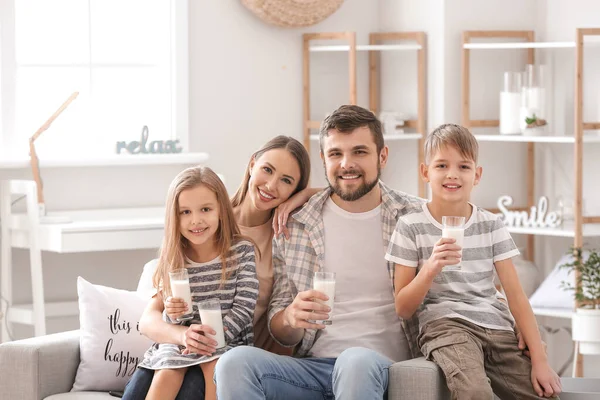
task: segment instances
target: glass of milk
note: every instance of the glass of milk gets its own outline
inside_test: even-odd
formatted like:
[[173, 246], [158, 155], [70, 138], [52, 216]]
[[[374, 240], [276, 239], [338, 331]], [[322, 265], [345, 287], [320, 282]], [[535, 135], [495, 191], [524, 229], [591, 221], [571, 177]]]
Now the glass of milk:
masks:
[[329, 312], [330, 318], [327, 320], [319, 321], [315, 321], [315, 323], [326, 325], [331, 325], [332, 323], [331, 315], [332, 315], [334, 306], [335, 288], [335, 273], [331, 272], [315, 272], [313, 279], [313, 289], [320, 292], [324, 293], [328, 296], [329, 300], [325, 301], [315, 299], [315, 301], [328, 306], [331, 310]]
[[[464, 241], [464, 237], [465, 217], [451, 216], [443, 216], [442, 219], [442, 238], [452, 238], [456, 240], [455, 243], [461, 247], [460, 254], [462, 257], [462, 249]], [[460, 264], [455, 265], [449, 265], [444, 268], [444, 270], [460, 270], [461, 268]]]
[[198, 308], [202, 324], [210, 327], [217, 333], [213, 335], [205, 333], [206, 336], [216, 341], [217, 343], [216, 348], [223, 348], [226, 344], [224, 336], [224, 332], [220, 302], [219, 298], [211, 298], [198, 303]]
[[188, 272], [186, 268], [181, 269], [176, 271], [169, 272], [170, 284], [173, 297], [182, 299], [187, 305], [187, 312], [183, 315], [177, 318], [177, 321], [184, 321], [189, 320], [193, 318], [193, 306], [190, 286]]

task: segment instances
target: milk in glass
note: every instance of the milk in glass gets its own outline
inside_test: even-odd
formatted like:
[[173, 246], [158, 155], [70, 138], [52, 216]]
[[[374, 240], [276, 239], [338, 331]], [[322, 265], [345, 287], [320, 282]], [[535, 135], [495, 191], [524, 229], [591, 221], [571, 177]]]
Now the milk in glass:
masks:
[[[464, 232], [465, 218], [463, 217], [444, 216], [442, 219], [442, 238], [451, 238], [456, 240], [455, 244], [456, 244], [462, 248], [459, 252], [462, 258], [462, 249], [464, 241]], [[444, 268], [444, 270], [457, 270], [461, 268], [459, 263], [456, 265], [449, 265]]]
[[216, 349], [226, 346], [220, 303], [219, 299], [210, 299], [199, 303], [198, 308], [202, 324], [210, 327], [217, 333], [213, 335], [205, 333], [206, 336], [216, 341], [217, 342]]
[[190, 286], [188, 280], [171, 280], [171, 288], [173, 296], [174, 297], [182, 299], [186, 303], [188, 307], [188, 311], [191, 311], [192, 303], [191, 291]]
[[321, 292], [328, 296], [329, 299], [326, 301], [315, 299], [315, 301], [328, 306], [332, 310], [328, 313], [330, 319], [322, 321], [316, 321], [316, 323], [327, 325], [331, 325], [332, 323], [331, 317], [333, 312], [334, 307], [335, 287], [335, 273], [321, 272], [316, 272], [313, 281], [313, 289], [317, 291]]
[[188, 274], [187, 269], [184, 268], [176, 271], [169, 272], [171, 290], [173, 298], [179, 298], [183, 300], [187, 305], [187, 310], [185, 314], [177, 318], [177, 321], [183, 321], [188, 320], [193, 318], [193, 306]]

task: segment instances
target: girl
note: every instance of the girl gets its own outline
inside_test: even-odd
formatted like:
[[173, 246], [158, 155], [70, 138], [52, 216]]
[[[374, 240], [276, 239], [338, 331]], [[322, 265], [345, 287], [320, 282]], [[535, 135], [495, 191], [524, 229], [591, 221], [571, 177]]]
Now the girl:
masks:
[[[271, 242], [273, 235], [282, 233], [286, 234], [285, 225], [288, 216], [292, 211], [305, 203], [317, 190], [307, 188], [310, 175], [310, 158], [304, 146], [296, 139], [285, 136], [277, 136], [265, 144], [251, 156], [242, 181], [238, 190], [232, 198], [234, 217], [240, 228], [241, 233], [253, 240], [260, 252], [260, 258], [257, 262], [256, 269], [259, 285], [259, 293], [254, 316], [254, 346], [279, 354], [291, 354], [292, 349], [280, 346], [270, 336], [267, 325], [267, 310], [272, 290], [273, 280]], [[178, 326], [170, 325], [163, 321], [162, 313], [165, 309], [169, 315], [180, 315], [186, 311], [182, 301], [168, 297], [164, 306], [156, 304], [154, 308], [148, 306], [140, 321], [140, 331], [158, 343], [179, 343], [198, 353], [209, 354], [215, 350], [199, 325], [193, 324], [184, 331]], [[152, 371], [138, 368], [125, 389], [125, 399], [144, 399], [150, 385]], [[196, 369], [190, 369], [186, 375], [178, 399], [191, 400], [199, 397], [199, 388], [204, 388], [204, 376]], [[148, 281], [148, 287], [154, 264], [148, 263], [140, 282], [140, 287], [144, 288], [144, 282]]]
[[[194, 304], [183, 304], [182, 312], [167, 312], [168, 319], [174, 321], [183, 313], [193, 312], [192, 325], [201, 323], [196, 303], [211, 298], [219, 298], [227, 346], [210, 352], [187, 348], [178, 344], [154, 344], [146, 353], [139, 367], [155, 371], [147, 397], [149, 399], [175, 399], [179, 391], [188, 368], [196, 368], [199, 364], [204, 376], [205, 390], [205, 399], [216, 399], [215, 388], [212, 378], [216, 359], [230, 348], [240, 345], [253, 345], [252, 323], [258, 292], [258, 282], [256, 277], [254, 245], [240, 234], [224, 185], [211, 169], [204, 167], [193, 167], [182, 171], [171, 184], [167, 198], [165, 235], [153, 281], [154, 286], [158, 291], [148, 308], [162, 308], [163, 301], [172, 294], [168, 273], [187, 267]], [[214, 334], [213, 328], [205, 325], [201, 328], [205, 333]], [[209, 344], [213, 346], [217, 343], [210, 338]]]

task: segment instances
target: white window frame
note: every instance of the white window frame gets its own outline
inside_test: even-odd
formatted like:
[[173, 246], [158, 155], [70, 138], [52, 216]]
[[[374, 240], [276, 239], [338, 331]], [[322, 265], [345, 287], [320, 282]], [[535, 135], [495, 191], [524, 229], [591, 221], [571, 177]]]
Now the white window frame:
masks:
[[[188, 24], [188, 0], [166, 0], [171, 2], [171, 84], [172, 90], [171, 107], [173, 139], [178, 139], [183, 152], [189, 152], [189, 72], [188, 39], [189, 35]], [[15, 149], [15, 143], [18, 137], [15, 131], [16, 101], [16, 75], [17, 71], [15, 37], [15, 0], [0, 0], [0, 158], [12, 158], [11, 151]], [[98, 158], [106, 155], [98, 153]]]

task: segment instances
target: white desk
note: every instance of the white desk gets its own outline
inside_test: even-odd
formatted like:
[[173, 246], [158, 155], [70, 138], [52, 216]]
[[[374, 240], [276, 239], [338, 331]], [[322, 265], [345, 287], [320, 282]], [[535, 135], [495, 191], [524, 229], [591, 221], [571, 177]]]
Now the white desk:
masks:
[[[164, 234], [164, 208], [160, 207], [149, 208], [115, 209], [76, 211], [53, 213], [47, 213], [70, 217], [73, 222], [60, 224], [38, 224], [38, 245], [40, 250], [61, 253], [67, 253], [101, 251], [112, 251], [159, 248]], [[11, 247], [26, 249], [31, 249], [31, 236], [28, 228], [29, 220], [27, 214], [13, 214], [9, 225], [13, 228], [10, 231]], [[68, 301], [66, 302], [44, 302], [44, 317], [61, 317], [78, 315], [78, 301]], [[8, 322], [35, 325], [36, 319], [33, 304], [11, 305], [7, 318]], [[43, 287], [43, 276], [37, 275], [31, 281], [39, 281], [39, 287]], [[39, 294], [34, 291], [34, 298]], [[11, 291], [5, 287], [3, 291]], [[43, 335], [43, 331], [38, 334]]]
[[[48, 216], [56, 215], [68, 217], [73, 221], [69, 223], [51, 224], [40, 223], [38, 227], [39, 237], [39, 245], [41, 250], [59, 253], [68, 253], [102, 251], [111, 251], [145, 249], [154, 249], [159, 247], [162, 241], [164, 224], [164, 208], [160, 207], [113, 209], [57, 212], [49, 212]], [[30, 249], [30, 237], [27, 227], [29, 222], [27, 214], [12, 214], [11, 246], [17, 248]]]
[[[35, 336], [46, 334], [45, 317], [72, 316], [78, 314], [78, 301], [54, 303], [45, 302], [41, 252], [46, 251], [61, 253], [67, 253], [145, 249], [156, 249], [160, 247], [163, 235], [164, 223], [164, 207], [158, 207], [48, 212], [48, 216], [55, 215], [69, 217], [70, 222], [57, 224], [41, 223], [39, 216], [36, 187], [33, 181], [3, 181], [0, 200], [2, 241], [0, 280], [0, 294], [8, 303], [0, 301], [0, 343], [8, 339], [8, 323], [22, 323], [34, 326]], [[198, 165], [208, 160], [208, 153], [180, 153], [165, 155], [129, 155], [109, 156], [95, 159], [85, 158], [69, 160], [40, 159], [40, 167], [47, 168], [134, 166], [157, 165]], [[31, 274], [33, 304], [18, 305], [12, 304], [12, 247], [29, 250]], [[28, 159], [16, 159], [12, 160], [0, 160], [0, 170], [22, 169], [30, 167]], [[26, 195], [27, 213], [13, 213], [11, 209], [11, 195]]]

